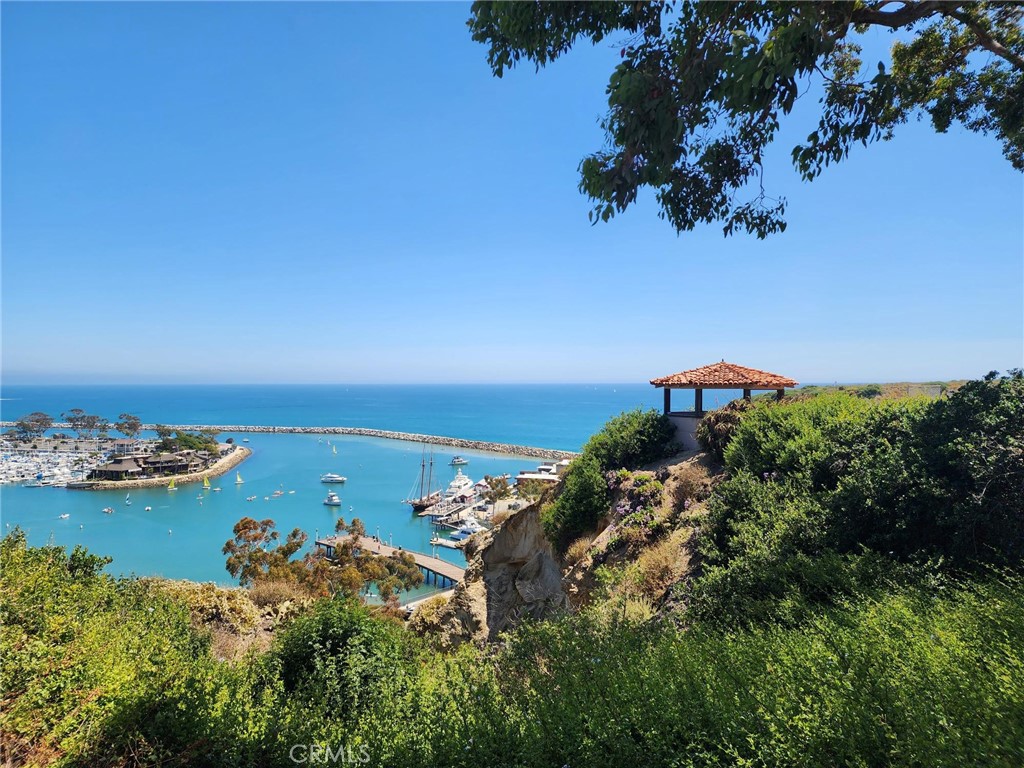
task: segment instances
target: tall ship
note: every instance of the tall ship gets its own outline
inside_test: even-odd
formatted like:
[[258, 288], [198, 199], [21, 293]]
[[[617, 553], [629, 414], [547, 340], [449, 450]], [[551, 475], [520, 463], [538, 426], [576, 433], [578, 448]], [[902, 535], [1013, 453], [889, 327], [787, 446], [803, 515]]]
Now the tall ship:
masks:
[[431, 452], [428, 463], [426, 455], [421, 458], [421, 469], [417, 483], [409, 497], [402, 502], [410, 504], [414, 512], [420, 512], [440, 501], [442, 495], [440, 490], [433, 489], [433, 469], [434, 463], [433, 452]]

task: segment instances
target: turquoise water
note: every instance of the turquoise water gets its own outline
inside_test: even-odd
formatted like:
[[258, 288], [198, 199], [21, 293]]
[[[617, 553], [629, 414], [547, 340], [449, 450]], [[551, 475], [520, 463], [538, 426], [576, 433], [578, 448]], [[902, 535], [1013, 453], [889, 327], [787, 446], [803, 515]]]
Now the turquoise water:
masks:
[[[221, 548], [232, 535], [232, 526], [243, 516], [274, 519], [282, 536], [297, 526], [311, 536], [333, 533], [337, 517], [360, 517], [369, 532], [411, 550], [430, 553], [431, 526], [401, 502], [418, 480], [422, 449], [414, 443], [357, 437], [331, 437], [331, 446], [310, 435], [249, 435], [253, 455], [238, 468], [245, 482], [236, 486], [234, 471], [211, 482], [222, 491], [203, 490], [200, 482], [182, 486], [173, 492], [161, 487], [131, 491], [131, 505], [126, 505], [124, 491], [78, 491], [55, 488], [2, 487], [2, 515], [5, 532], [17, 525], [28, 531], [30, 543], [83, 544], [93, 552], [115, 557], [109, 571], [229, 583]], [[512, 473], [537, 465], [537, 461], [464, 451], [460, 453], [471, 461], [462, 471], [478, 481], [485, 474]], [[456, 471], [447, 464], [453, 452], [435, 454], [435, 472], [446, 486]], [[331, 471], [349, 478], [343, 486], [319, 483], [320, 474]], [[342, 497], [343, 507], [326, 507], [322, 502], [331, 488]], [[464, 562], [460, 551], [441, 549], [437, 555], [456, 563]], [[113, 515], [101, 512], [107, 506], [114, 508]], [[284, 496], [271, 496], [278, 489], [285, 491]]]
[[[422, 448], [417, 443], [335, 435], [329, 439], [339, 453], [313, 435], [248, 434], [248, 446], [255, 452], [239, 469], [246, 483], [235, 486], [233, 473], [218, 479], [221, 492], [203, 491], [200, 484], [185, 485], [173, 493], [161, 488], [132, 491], [132, 505], [124, 505], [124, 492], [93, 492], [0, 485], [0, 518], [4, 535], [17, 525], [26, 530], [32, 544], [85, 545], [93, 552], [114, 557], [109, 572], [231, 583], [220, 548], [232, 535], [232, 526], [243, 516], [274, 519], [282, 536], [297, 526], [311, 537], [332, 532], [338, 516], [362, 518], [369, 532], [411, 550], [430, 552], [431, 525], [402, 504], [418, 479]], [[145, 422], [307, 426], [360, 426], [576, 450], [613, 415], [635, 407], [661, 407], [661, 392], [646, 384], [617, 385], [449, 386], [137, 386], [133, 387], [3, 386], [0, 417], [10, 420], [39, 409], [54, 416], [77, 407], [115, 421], [122, 412], [134, 413]], [[459, 450], [471, 463], [462, 470], [474, 479], [536, 467], [538, 460]], [[328, 470], [347, 476], [347, 484], [335, 487], [344, 505], [335, 509], [322, 504], [328, 488], [318, 478]], [[456, 471], [447, 464], [455, 450], [435, 452], [441, 480], [446, 484]], [[461, 552], [439, 548], [438, 556], [462, 564]], [[674, 408], [685, 407], [684, 393], [676, 393]], [[287, 492], [281, 497], [270, 497], [277, 488]], [[116, 510], [111, 516], [101, 512], [108, 505]]]

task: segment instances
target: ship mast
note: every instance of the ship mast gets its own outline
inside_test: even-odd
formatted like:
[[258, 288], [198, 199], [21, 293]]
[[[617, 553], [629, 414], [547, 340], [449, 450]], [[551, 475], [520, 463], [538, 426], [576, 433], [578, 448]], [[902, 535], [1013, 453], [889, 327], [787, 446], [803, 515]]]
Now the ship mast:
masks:
[[432, 484], [432, 471], [434, 462], [433, 457], [433, 451], [431, 451], [430, 458], [429, 470], [427, 488], [426, 493], [423, 497], [425, 501], [429, 502], [429, 498], [431, 494]]

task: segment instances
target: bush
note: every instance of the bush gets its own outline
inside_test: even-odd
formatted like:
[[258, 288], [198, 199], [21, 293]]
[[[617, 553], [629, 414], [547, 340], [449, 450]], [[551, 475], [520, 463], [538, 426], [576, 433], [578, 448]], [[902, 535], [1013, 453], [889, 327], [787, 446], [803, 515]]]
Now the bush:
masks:
[[588, 554], [592, 540], [591, 536], [585, 535], [572, 542], [567, 548], [565, 554], [565, 561], [570, 565], [575, 565], [584, 559]]
[[563, 478], [561, 491], [555, 502], [543, 508], [541, 515], [546, 534], [560, 552], [565, 550], [569, 543], [583, 534], [596, 528], [599, 519], [608, 511], [609, 497], [606, 481], [596, 458], [586, 452], [572, 461]]
[[1008, 377], [968, 383], [945, 399], [866, 400], [849, 395], [834, 394], [747, 412], [724, 455], [731, 476], [715, 489], [699, 548], [707, 570], [694, 586], [693, 599], [702, 616], [718, 615], [730, 621], [797, 620], [818, 603], [832, 603], [879, 580], [915, 569], [973, 571], [987, 563], [1019, 567], [1024, 561], [1024, 378], [1015, 372]]
[[371, 694], [376, 679], [388, 673], [389, 667], [402, 664], [406, 656], [399, 626], [374, 618], [368, 609], [352, 598], [338, 598], [319, 601], [313, 612], [294, 621], [280, 638], [275, 649], [275, 656], [280, 665], [280, 674], [286, 690], [293, 690], [308, 682], [318, 685], [323, 682], [323, 676], [331, 670], [339, 673], [336, 704], [344, 708], [358, 708], [360, 698]]
[[636, 409], [622, 414], [609, 420], [601, 430], [590, 438], [584, 447], [583, 453], [596, 459], [602, 471], [607, 471], [621, 468], [634, 469], [674, 454], [679, 446], [671, 442], [676, 430], [668, 417], [652, 409], [645, 411]]
[[[701, 419], [696, 429], [695, 436], [703, 448], [707, 451], [720, 463], [724, 461], [724, 453], [745, 413], [755, 406], [751, 402], [743, 399], [733, 401], [722, 407], [709, 412]], [[771, 407], [766, 403], [759, 401], [757, 405], [761, 407]]]

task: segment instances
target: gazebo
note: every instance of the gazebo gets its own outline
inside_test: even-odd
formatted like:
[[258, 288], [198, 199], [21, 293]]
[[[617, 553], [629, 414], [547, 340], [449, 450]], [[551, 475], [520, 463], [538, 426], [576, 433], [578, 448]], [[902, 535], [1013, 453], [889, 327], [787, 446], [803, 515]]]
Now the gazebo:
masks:
[[[664, 389], [664, 412], [676, 425], [677, 438], [687, 450], [698, 447], [694, 434], [697, 425], [704, 415], [703, 400], [703, 389], [731, 390], [742, 390], [744, 399], [749, 400], [754, 390], [774, 390], [778, 399], [783, 398], [785, 388], [798, 386], [798, 382], [784, 376], [723, 361], [651, 380], [651, 385]], [[694, 411], [673, 412], [671, 406], [671, 393], [672, 389], [694, 389]]]

